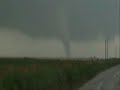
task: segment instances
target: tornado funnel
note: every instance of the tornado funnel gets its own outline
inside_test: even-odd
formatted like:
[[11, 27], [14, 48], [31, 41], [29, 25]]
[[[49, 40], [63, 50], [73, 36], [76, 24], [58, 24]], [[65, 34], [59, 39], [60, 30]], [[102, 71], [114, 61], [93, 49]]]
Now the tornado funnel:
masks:
[[66, 11], [65, 5], [63, 4], [65, 4], [63, 0], [57, 0], [56, 8], [57, 6], [56, 10], [57, 18], [56, 16], [57, 20], [59, 29], [60, 36], [60, 40], [63, 42], [65, 53], [67, 58], [70, 57], [70, 35], [68, 29], [68, 17]]

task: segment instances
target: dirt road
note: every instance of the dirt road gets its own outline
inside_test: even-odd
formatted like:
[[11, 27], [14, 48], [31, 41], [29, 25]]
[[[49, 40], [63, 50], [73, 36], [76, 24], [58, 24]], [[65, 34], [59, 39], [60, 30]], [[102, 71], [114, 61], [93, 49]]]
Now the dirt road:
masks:
[[77, 90], [120, 90], [120, 65], [118, 65], [114, 67], [101, 73], [95, 77], [95, 78], [91, 80], [82, 87]]

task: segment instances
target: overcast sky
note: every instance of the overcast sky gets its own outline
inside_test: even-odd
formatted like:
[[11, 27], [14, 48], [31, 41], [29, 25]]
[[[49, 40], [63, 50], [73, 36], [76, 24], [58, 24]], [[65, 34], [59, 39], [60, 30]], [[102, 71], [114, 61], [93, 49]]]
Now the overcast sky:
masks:
[[[102, 57], [104, 56], [103, 51], [104, 53], [104, 39], [107, 38], [111, 39], [110, 44], [114, 49], [114, 45], [113, 40], [117, 37], [118, 29], [118, 14], [117, 1], [119, 0], [0, 0], [0, 43], [3, 42], [0, 46], [0, 51], [1, 55], [15, 56], [19, 55], [20, 56], [31, 56], [29, 55], [38, 56], [64, 56], [64, 50], [61, 41], [59, 41], [60, 33], [60, 26], [58, 23], [57, 14], [58, 6], [62, 7], [66, 10], [67, 22], [68, 33], [70, 34], [71, 46], [71, 50], [72, 56], [76, 57], [89, 56], [98, 56]], [[114, 55], [113, 50], [112, 48], [110, 51], [111, 55]], [[54, 53], [49, 53], [52, 51]]]

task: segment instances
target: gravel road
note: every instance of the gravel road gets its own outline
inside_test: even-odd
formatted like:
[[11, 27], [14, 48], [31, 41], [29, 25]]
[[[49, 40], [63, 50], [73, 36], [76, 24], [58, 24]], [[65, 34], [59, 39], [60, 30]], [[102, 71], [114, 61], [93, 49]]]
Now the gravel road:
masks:
[[84, 86], [78, 89], [79, 90], [120, 90], [120, 65], [118, 65], [116, 66], [111, 68], [103, 72], [98, 75], [93, 79], [89, 81], [89, 82], [84, 85], [82, 85]]

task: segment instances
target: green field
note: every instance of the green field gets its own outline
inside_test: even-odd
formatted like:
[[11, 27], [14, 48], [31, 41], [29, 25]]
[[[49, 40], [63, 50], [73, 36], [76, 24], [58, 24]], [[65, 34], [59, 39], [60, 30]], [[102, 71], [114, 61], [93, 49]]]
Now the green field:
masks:
[[102, 71], [118, 64], [120, 64], [120, 60], [118, 59], [99, 60], [88, 60], [84, 61], [80, 60], [70, 60], [52, 59], [44, 59], [26, 58], [1, 58], [0, 61], [0, 90], [75, 90], [91, 79], [96, 75]]

